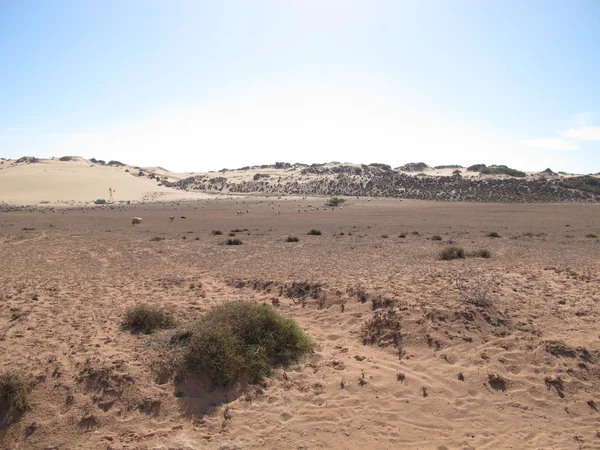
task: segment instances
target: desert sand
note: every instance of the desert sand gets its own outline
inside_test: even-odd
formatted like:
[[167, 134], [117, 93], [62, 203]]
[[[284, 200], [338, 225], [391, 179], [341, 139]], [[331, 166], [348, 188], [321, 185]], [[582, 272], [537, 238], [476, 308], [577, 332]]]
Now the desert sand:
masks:
[[146, 176], [138, 176], [139, 171], [131, 166], [110, 166], [95, 164], [81, 157], [74, 157], [69, 161], [61, 161], [57, 158], [53, 159], [42, 159], [34, 163], [24, 162], [19, 164], [14, 160], [4, 160], [0, 166], [0, 202], [13, 205], [21, 205], [80, 206], [93, 203], [97, 199], [109, 200], [109, 189], [113, 189], [113, 199], [115, 203], [130, 202], [157, 202], [161, 201], [206, 198], [201, 194], [174, 190], [161, 185]]
[[[385, 199], [348, 200], [342, 209], [323, 208], [324, 198], [299, 199], [247, 197], [217, 199], [190, 202], [134, 205], [124, 209], [0, 212], [0, 370], [18, 370], [34, 380], [31, 410], [0, 428], [0, 448], [57, 449], [194, 449], [299, 448], [532, 449], [600, 449], [600, 333], [600, 240], [600, 207], [596, 204], [535, 204], [531, 205], [447, 203]], [[136, 336], [120, 328], [125, 310], [141, 301], [172, 309], [181, 328], [215, 305], [238, 299], [265, 302], [296, 321], [317, 343], [313, 353], [291, 367], [277, 369], [263, 384], [232, 391], [209, 391], [194, 382], [178, 387], [165, 364], [165, 345], [173, 331]], [[363, 328], [376, 313], [391, 308], [401, 320], [401, 346], [363, 344]], [[302, 281], [321, 286], [319, 299], [289, 299], [278, 287]], [[492, 257], [441, 261], [438, 254], [451, 241], [469, 251], [488, 249]], [[466, 298], [482, 286], [488, 302], [478, 306]], [[221, 245], [233, 229], [243, 245]], [[130, 227], [132, 216], [143, 217], [141, 226]], [[311, 228], [321, 229], [321, 236], [308, 236]], [[289, 235], [297, 236], [300, 242], [284, 242]], [[387, 306], [374, 310], [383, 299]]]

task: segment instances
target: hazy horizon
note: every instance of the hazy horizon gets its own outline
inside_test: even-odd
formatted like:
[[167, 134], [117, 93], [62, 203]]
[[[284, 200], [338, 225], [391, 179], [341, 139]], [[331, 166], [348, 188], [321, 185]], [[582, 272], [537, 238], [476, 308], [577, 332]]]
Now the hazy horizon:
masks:
[[100, 3], [38, 0], [0, 3], [0, 84], [0, 157], [75, 155], [188, 172], [239, 168], [281, 161], [306, 164], [331, 162], [384, 163], [395, 167], [420, 160], [432, 166], [446, 164], [503, 164], [526, 171], [600, 172], [600, 8], [596, 1], [395, 1], [245, 1], [219, 2], [108, 1]]

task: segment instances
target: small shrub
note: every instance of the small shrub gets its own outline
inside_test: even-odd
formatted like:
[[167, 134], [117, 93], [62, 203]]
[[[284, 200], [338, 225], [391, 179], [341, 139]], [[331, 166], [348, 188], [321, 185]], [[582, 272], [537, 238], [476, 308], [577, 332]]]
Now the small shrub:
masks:
[[286, 242], [299, 242], [299, 238], [294, 236], [289, 236], [286, 238]]
[[228, 235], [228, 236], [233, 237], [237, 236], [236, 235], [236, 233], [234, 232], [230, 232]]
[[94, 201], [95, 204], [106, 204], [106, 200], [102, 198], [99, 198]]
[[489, 258], [492, 256], [490, 251], [486, 249], [480, 249], [470, 254], [469, 256], [483, 258]]
[[326, 205], [331, 206], [337, 206], [340, 204], [344, 203], [346, 200], [346, 199], [338, 197], [334, 197], [330, 199], [329, 199]]
[[401, 320], [395, 310], [390, 308], [390, 309], [375, 311], [372, 318], [365, 323], [362, 330], [363, 338], [362, 336], [363, 345], [377, 345], [381, 347], [393, 345], [396, 348], [400, 349], [402, 344], [401, 325]]
[[396, 303], [396, 301], [392, 299], [384, 297], [380, 295], [377, 295], [376, 297], [372, 299], [372, 310], [376, 310], [382, 308], [386, 308], [393, 307]]
[[597, 235], [592, 233], [590, 233], [586, 235], [586, 238], [597, 238]]
[[398, 237], [403, 239], [407, 237], [406, 236], [405, 234], [400, 234]]
[[474, 305], [478, 307], [489, 307], [497, 300], [491, 292], [492, 283], [490, 279], [482, 278], [477, 278], [479, 279], [472, 280], [467, 283], [459, 280], [456, 281], [456, 286], [459, 291], [461, 302]]
[[414, 231], [410, 234], [417, 236], [419, 236], [419, 232], [418, 231]]
[[33, 385], [21, 374], [13, 371], [6, 371], [0, 374], [0, 412], [13, 412], [22, 413], [26, 411], [31, 407], [30, 394], [33, 389]]
[[499, 238], [501, 237], [499, 233], [494, 231], [495, 232], [491, 232], [487, 234], [487, 237], [494, 238]]
[[155, 236], [150, 239], [151, 242], [156, 242], [164, 240], [166, 239], [163, 237], [162, 237]]
[[380, 237], [384, 238], [388, 238], [388, 235], [386, 234], [384, 234]]
[[231, 232], [233, 233], [237, 233], [246, 232], [248, 231], [247, 227], [246, 229], [232, 229]]
[[73, 160], [73, 157], [69, 156], [64, 156], [59, 158], [59, 161], [65, 162]]
[[440, 259], [442, 260], [465, 259], [465, 253], [463, 248], [452, 245], [443, 249], [440, 254]]
[[442, 237], [438, 235], [433, 235], [435, 236], [432, 236], [431, 240], [436, 241], [441, 241], [442, 239]]
[[229, 239], [224, 243], [227, 245], [242, 245], [243, 243], [240, 239], [234, 238], [236, 239]]
[[174, 327], [175, 321], [172, 315], [154, 306], [143, 304], [139, 304], [134, 307], [127, 310], [122, 325], [123, 329], [127, 329], [134, 333], [142, 333], [149, 334], [158, 329], [166, 329]]
[[223, 233], [222, 231], [218, 230], [213, 230], [212, 233], [212, 235], [222, 235]]
[[308, 235], [320, 235], [322, 234], [320, 230], [316, 229], [311, 229], [308, 233]]
[[206, 377], [215, 386], [230, 387], [241, 381], [256, 383], [271, 372], [272, 367], [287, 365], [295, 361], [303, 354], [311, 350], [313, 345], [312, 341], [293, 320], [281, 316], [268, 306], [239, 301], [235, 301], [213, 308], [192, 326], [190, 342], [184, 357], [184, 369], [188, 374], [197, 373]]

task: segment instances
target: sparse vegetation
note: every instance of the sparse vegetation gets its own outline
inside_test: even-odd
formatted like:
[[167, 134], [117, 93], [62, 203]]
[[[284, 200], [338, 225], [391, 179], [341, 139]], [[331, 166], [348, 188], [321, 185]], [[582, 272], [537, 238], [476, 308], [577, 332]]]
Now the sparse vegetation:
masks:
[[299, 242], [299, 238], [294, 236], [289, 236], [286, 238], [286, 242]]
[[338, 197], [333, 197], [329, 199], [326, 204], [328, 206], [338, 206], [346, 201], [346, 199]]
[[373, 313], [373, 317], [364, 324], [362, 331], [362, 339], [363, 345], [377, 345], [381, 347], [393, 345], [397, 349], [401, 350], [402, 341], [401, 328], [402, 330], [401, 320], [395, 309], [390, 308], [383, 310], [378, 310]]
[[212, 235], [222, 235], [223, 233], [222, 231], [218, 230], [213, 230], [212, 233]]
[[586, 238], [597, 238], [597, 235], [592, 233], [588, 233], [586, 236]]
[[434, 241], [441, 241], [442, 239], [442, 237], [438, 235], [433, 235], [435, 236], [432, 236], [431, 240]]
[[487, 237], [494, 238], [499, 238], [501, 237], [499, 233], [494, 231], [495, 232], [491, 232], [487, 234]]
[[316, 229], [311, 229], [308, 233], [308, 235], [320, 235], [322, 234], [320, 230]]
[[492, 255], [490, 251], [486, 249], [480, 249], [478, 250], [473, 252], [468, 255], [468, 256], [473, 257], [486, 258], [491, 258]]
[[442, 260], [465, 259], [465, 253], [463, 248], [457, 246], [451, 245], [446, 247], [441, 251], [440, 255], [440, 259]]
[[491, 293], [491, 288], [492, 284], [490, 279], [484, 278], [477, 278], [468, 282], [469, 283], [456, 279], [456, 286], [459, 292], [461, 302], [474, 305], [478, 307], [490, 307], [496, 300], [495, 296]]
[[191, 336], [184, 358], [184, 369], [187, 374], [198, 374], [206, 377], [213, 386], [231, 387], [238, 382], [256, 383], [271, 372], [272, 367], [289, 365], [313, 347], [312, 341], [293, 320], [281, 316], [268, 306], [241, 301], [235, 301], [214, 308], [190, 327]]
[[72, 156], [64, 156], [59, 158], [59, 161], [64, 162], [70, 161], [74, 159], [73, 158]]
[[123, 329], [126, 329], [134, 333], [142, 333], [149, 334], [158, 329], [167, 329], [175, 326], [175, 321], [173, 315], [155, 306], [141, 303], [127, 310], [122, 324]]
[[508, 175], [514, 177], [526, 177], [526, 173], [518, 170], [509, 168], [504, 165], [492, 165], [494, 166], [485, 167], [480, 170], [480, 174], [493, 175]]
[[240, 239], [236, 238], [234, 239], [229, 239], [224, 243], [227, 245], [242, 245], [243, 243]]
[[0, 415], [13, 412], [22, 413], [26, 411], [31, 407], [30, 394], [33, 389], [33, 385], [23, 374], [13, 371], [4, 371], [0, 376]]
[[166, 239], [163, 237], [155, 236], [150, 239], [151, 242], [156, 242], [161, 241]]

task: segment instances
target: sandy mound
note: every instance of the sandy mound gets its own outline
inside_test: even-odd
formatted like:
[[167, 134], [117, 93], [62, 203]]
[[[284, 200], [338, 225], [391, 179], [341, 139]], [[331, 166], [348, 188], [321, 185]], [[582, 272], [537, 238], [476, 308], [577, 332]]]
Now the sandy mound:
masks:
[[157, 178], [149, 178], [145, 171], [143, 176], [138, 176], [139, 170], [127, 165], [107, 165], [95, 164], [81, 157], [65, 157], [58, 159], [25, 159], [4, 161], [0, 168], [0, 202], [14, 205], [63, 204], [86, 204], [102, 198], [108, 201], [110, 197], [109, 188], [113, 193], [114, 202], [127, 201], [136, 202], [203, 198], [202, 194], [178, 191], [161, 185]]

